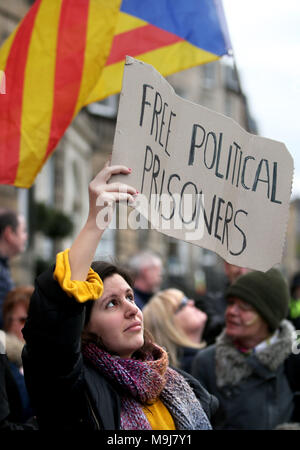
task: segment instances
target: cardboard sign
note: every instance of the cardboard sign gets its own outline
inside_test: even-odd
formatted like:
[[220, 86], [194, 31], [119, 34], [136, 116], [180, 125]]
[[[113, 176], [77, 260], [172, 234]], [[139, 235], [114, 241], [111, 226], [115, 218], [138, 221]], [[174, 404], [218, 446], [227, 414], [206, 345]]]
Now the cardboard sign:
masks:
[[168, 235], [214, 251], [231, 264], [258, 270], [265, 271], [281, 261], [289, 208], [293, 173], [293, 160], [284, 144], [248, 133], [230, 118], [180, 98], [164, 78], [153, 67], [127, 56], [125, 67], [113, 149], [112, 164], [124, 164], [132, 169], [132, 175], [116, 177], [121, 181], [134, 186], [140, 193], [136, 198], [134, 214], [138, 221], [138, 212], [148, 220], [152, 227]]

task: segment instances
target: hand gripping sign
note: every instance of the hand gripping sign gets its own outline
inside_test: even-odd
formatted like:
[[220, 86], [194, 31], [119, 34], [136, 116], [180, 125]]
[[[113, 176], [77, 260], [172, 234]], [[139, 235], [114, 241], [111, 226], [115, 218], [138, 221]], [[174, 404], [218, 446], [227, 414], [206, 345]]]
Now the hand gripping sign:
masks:
[[133, 169], [130, 176], [117, 178], [137, 188], [139, 192], [132, 211], [137, 219], [140, 214], [147, 219], [152, 227], [168, 235], [214, 251], [230, 263], [252, 269], [265, 271], [281, 261], [287, 223], [293, 175], [293, 160], [283, 143], [249, 134], [230, 118], [178, 97], [165, 79], [153, 67], [127, 56], [125, 66], [113, 149], [112, 164], [124, 164]]

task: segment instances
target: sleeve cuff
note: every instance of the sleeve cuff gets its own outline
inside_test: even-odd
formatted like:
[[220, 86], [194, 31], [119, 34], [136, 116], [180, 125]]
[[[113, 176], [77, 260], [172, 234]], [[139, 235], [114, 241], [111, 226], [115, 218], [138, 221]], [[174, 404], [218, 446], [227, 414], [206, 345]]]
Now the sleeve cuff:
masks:
[[69, 249], [66, 250], [57, 254], [56, 259], [56, 264], [54, 272], [54, 279], [57, 280], [62, 289], [66, 292], [68, 296], [73, 297], [80, 303], [83, 303], [89, 300], [96, 300], [102, 295], [103, 289], [103, 283], [101, 279], [97, 273], [91, 268], [89, 270], [86, 281], [71, 280], [71, 271], [69, 261]]

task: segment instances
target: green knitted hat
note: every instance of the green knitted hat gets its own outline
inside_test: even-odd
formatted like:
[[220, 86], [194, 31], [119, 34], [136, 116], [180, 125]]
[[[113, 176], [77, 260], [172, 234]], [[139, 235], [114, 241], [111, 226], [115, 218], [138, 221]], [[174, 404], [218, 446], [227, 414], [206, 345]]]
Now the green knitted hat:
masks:
[[236, 297], [252, 305], [267, 323], [272, 331], [278, 328], [279, 325], [282, 320], [287, 317], [290, 298], [289, 291], [287, 283], [279, 270], [273, 268], [266, 272], [253, 271], [239, 277], [226, 291], [226, 298], [231, 297]]

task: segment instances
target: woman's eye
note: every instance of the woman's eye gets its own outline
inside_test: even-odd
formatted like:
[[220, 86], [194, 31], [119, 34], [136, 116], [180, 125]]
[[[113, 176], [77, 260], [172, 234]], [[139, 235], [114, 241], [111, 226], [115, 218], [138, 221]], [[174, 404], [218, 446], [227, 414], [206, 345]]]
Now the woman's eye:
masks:
[[240, 309], [244, 310], [246, 311], [254, 309], [251, 307], [252, 306], [246, 303], [240, 303], [239, 305]]
[[135, 303], [134, 296], [132, 295], [128, 295], [126, 298], [127, 300], [133, 303]]
[[240, 307], [242, 308], [241, 309], [244, 311], [253, 311], [253, 308], [252, 307], [247, 305], [248, 306], [244, 305]]
[[116, 304], [116, 300], [112, 300], [108, 302], [106, 306], [106, 308], [111, 308], [115, 306]]

